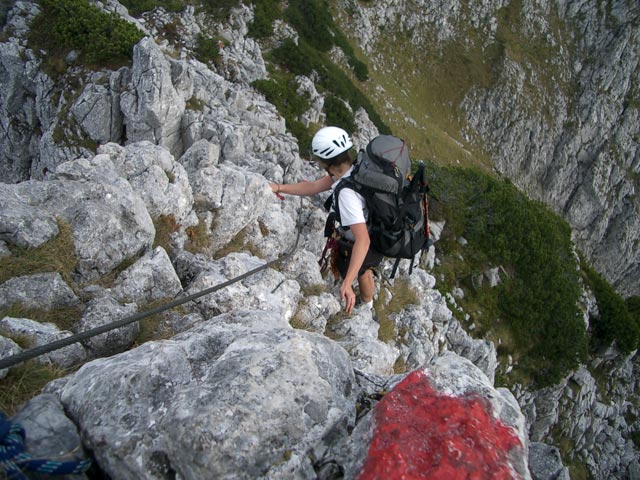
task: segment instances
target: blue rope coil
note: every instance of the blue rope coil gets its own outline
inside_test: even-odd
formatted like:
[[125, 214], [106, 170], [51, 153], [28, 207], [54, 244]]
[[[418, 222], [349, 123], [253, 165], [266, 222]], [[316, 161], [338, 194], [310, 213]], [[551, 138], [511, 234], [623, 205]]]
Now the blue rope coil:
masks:
[[7, 419], [4, 413], [0, 411], [0, 470], [11, 480], [21, 480], [29, 478], [22, 472], [27, 471], [56, 475], [81, 474], [88, 470], [91, 465], [91, 459], [79, 461], [58, 461], [42, 459], [34, 459], [30, 454], [24, 453], [25, 432], [22, 426]]

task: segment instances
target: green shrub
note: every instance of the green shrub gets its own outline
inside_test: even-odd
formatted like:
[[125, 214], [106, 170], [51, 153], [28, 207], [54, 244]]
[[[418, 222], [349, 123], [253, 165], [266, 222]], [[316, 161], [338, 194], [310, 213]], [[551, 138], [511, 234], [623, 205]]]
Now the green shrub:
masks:
[[281, 113], [285, 114], [285, 117], [295, 117], [307, 111], [310, 107], [310, 103], [306, 97], [297, 95], [293, 79], [288, 81], [266, 80], [256, 80], [252, 85], [264, 94], [268, 101], [276, 106]]
[[81, 60], [88, 65], [95, 66], [106, 64], [112, 65], [129, 61], [132, 57], [133, 46], [143, 37], [143, 33], [134, 26], [113, 13], [106, 13], [86, 0], [40, 0], [43, 9], [41, 14], [37, 16], [31, 29], [32, 34], [30, 38], [40, 49], [62, 55], [71, 50], [77, 50], [81, 52]]
[[286, 11], [286, 19], [296, 29], [303, 39], [314, 49], [320, 52], [327, 52], [335, 45], [341, 48], [347, 58], [349, 66], [352, 68], [357, 79], [363, 81], [368, 79], [368, 68], [362, 61], [358, 60], [346, 37], [332, 19], [327, 1], [319, 0], [296, 0], [290, 2]]
[[197, 37], [197, 45], [194, 53], [198, 60], [204, 63], [220, 63], [220, 49], [219, 40], [205, 35], [200, 32]]
[[342, 100], [330, 94], [325, 100], [324, 108], [326, 115], [326, 123], [330, 125], [338, 126], [349, 132], [355, 131], [355, 119], [353, 113], [348, 108]]
[[365, 81], [369, 79], [368, 67], [362, 62], [356, 59], [350, 60], [350, 65], [352, 66], [354, 73], [357, 79], [361, 81]]
[[635, 296], [626, 299], [626, 305], [632, 320], [638, 327], [640, 329], [640, 296]]
[[[298, 46], [290, 39], [282, 43], [282, 45], [272, 51], [271, 55], [275, 62], [295, 75], [309, 75], [314, 71], [318, 73], [320, 86], [330, 93], [348, 102], [354, 111], [361, 107], [365, 109], [373, 122], [381, 133], [391, 133], [389, 127], [385, 124], [368, 99], [353, 83], [345, 73], [328, 59], [325, 55], [311, 47], [308, 43], [300, 38]], [[326, 107], [325, 112], [330, 115]]]
[[334, 27], [332, 18], [329, 12], [329, 8], [323, 0], [291, 0], [286, 11], [286, 19], [297, 31], [301, 36], [305, 40], [314, 48], [322, 52], [326, 52], [330, 50], [333, 45], [333, 36], [332, 31]]
[[595, 345], [602, 344], [607, 345], [615, 341], [618, 348], [624, 353], [629, 353], [638, 347], [640, 339], [640, 328], [638, 322], [637, 297], [630, 299], [627, 303], [602, 276], [589, 266], [583, 259], [582, 266], [586, 279], [596, 298], [600, 317], [592, 320], [592, 340]]
[[248, 34], [252, 37], [257, 38], [265, 38], [271, 36], [273, 33], [273, 24], [276, 19], [281, 17], [280, 1], [276, 0], [254, 0], [254, 18], [252, 22], [249, 26]]
[[[430, 165], [432, 193], [440, 200], [435, 210], [447, 220], [447, 236], [457, 238], [462, 235], [469, 242], [462, 252], [466, 263], [463, 275], [473, 276], [490, 266], [502, 265], [511, 273], [510, 277], [492, 291], [486, 301], [492, 303], [491, 297], [497, 295], [497, 313], [512, 333], [515, 346], [522, 354], [519, 365], [540, 385], [553, 384], [572, 369], [587, 353], [588, 340], [578, 306], [580, 295], [578, 264], [573, 253], [569, 226], [541, 203], [529, 200], [508, 181], [499, 180], [475, 170]], [[481, 291], [472, 300], [484, 303]]]
[[230, 14], [231, 10], [240, 6], [241, 2], [240, 0], [199, 0], [198, 4], [199, 4], [204, 11], [215, 16], [220, 19], [227, 18]]
[[364, 63], [357, 58], [352, 48], [344, 34], [336, 28], [334, 32], [335, 36], [334, 37], [335, 44], [343, 50], [348, 60], [349, 65], [353, 70], [356, 77], [359, 81], [365, 81], [369, 79], [368, 68], [365, 63]]

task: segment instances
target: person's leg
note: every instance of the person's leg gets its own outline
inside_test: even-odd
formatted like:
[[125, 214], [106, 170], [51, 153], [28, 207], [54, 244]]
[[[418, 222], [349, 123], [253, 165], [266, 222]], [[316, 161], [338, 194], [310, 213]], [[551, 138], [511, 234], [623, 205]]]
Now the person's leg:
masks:
[[365, 272], [358, 277], [360, 295], [362, 303], [367, 303], [373, 300], [374, 295], [375, 291], [375, 284], [374, 277], [372, 273], [371, 269], [367, 269]]

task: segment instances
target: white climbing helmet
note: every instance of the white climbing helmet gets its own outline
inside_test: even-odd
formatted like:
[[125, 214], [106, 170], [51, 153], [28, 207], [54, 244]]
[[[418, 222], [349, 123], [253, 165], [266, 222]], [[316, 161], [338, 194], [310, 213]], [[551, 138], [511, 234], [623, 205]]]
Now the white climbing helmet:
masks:
[[331, 159], [340, 154], [350, 149], [354, 145], [346, 131], [338, 127], [330, 126], [321, 128], [314, 136], [312, 142], [312, 151], [313, 155], [325, 160]]

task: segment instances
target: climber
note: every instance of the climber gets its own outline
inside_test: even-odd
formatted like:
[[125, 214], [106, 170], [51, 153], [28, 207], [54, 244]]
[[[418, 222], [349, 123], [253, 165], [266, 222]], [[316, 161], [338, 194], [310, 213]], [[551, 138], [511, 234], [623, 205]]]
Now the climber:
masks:
[[[340, 225], [337, 231], [337, 249], [334, 253], [337, 257], [337, 268], [342, 278], [340, 295], [347, 313], [351, 313], [356, 305], [356, 298], [353, 288], [354, 279], [358, 279], [361, 309], [372, 309], [375, 290], [374, 276], [371, 269], [379, 265], [383, 257], [380, 253], [370, 248], [370, 239], [366, 224], [367, 212], [364, 197], [350, 189], [344, 189], [339, 197]], [[349, 176], [353, 169], [354, 161], [349, 152], [353, 144], [347, 132], [338, 127], [330, 126], [319, 129], [313, 138], [311, 152], [312, 156], [328, 174], [320, 179], [310, 182], [302, 182], [290, 184], [270, 184], [271, 189], [278, 195], [283, 194], [308, 196], [335, 189], [340, 180]]]

